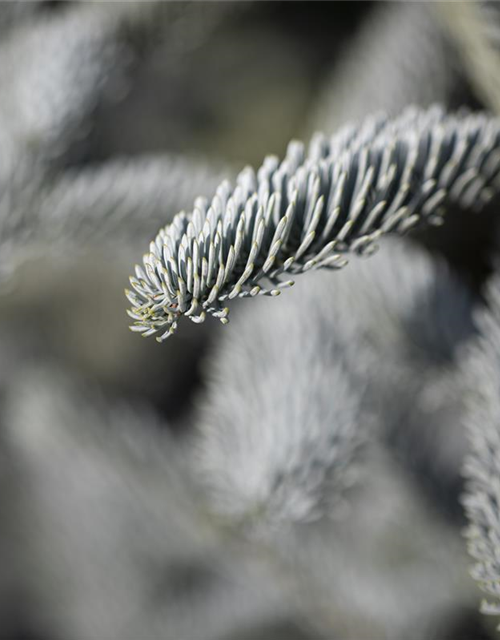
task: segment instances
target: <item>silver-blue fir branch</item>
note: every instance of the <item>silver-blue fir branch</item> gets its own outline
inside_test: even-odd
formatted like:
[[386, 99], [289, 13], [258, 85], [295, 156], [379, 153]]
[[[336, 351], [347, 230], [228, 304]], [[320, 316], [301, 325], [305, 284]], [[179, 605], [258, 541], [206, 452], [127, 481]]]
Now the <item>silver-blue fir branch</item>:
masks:
[[222, 182], [212, 200], [197, 198], [192, 213], [180, 212], [166, 228], [161, 229], [131, 279], [132, 290], [125, 292], [133, 308], [127, 312], [135, 322], [130, 328], [146, 337], [160, 331], [159, 342], [176, 332], [180, 316], [185, 316], [196, 322], [203, 322], [208, 314], [228, 323], [228, 301], [234, 298], [279, 294], [282, 288], [291, 286], [295, 275], [318, 268], [338, 269], [347, 264], [345, 254], [369, 255], [377, 248], [376, 241], [386, 233], [403, 234], [421, 222], [440, 223], [448, 203], [479, 210], [500, 188], [500, 121], [484, 114], [446, 114], [439, 106], [427, 110], [409, 108], [395, 120], [382, 115], [369, 117], [359, 125], [347, 125], [330, 139], [316, 134], [307, 150], [301, 143], [292, 142], [282, 163], [274, 156], [267, 157], [258, 172], [246, 167], [239, 175], [234, 188], [227, 182]]
[[361, 119], [373, 112], [379, 110], [396, 117], [408, 104], [426, 108], [438, 102], [445, 107], [451, 103], [463, 80], [459, 69], [458, 58], [450, 40], [436, 16], [436, 8], [433, 3], [411, 2], [376, 3], [373, 10], [348, 44], [333, 69], [317, 99], [307, 128], [311, 133], [318, 130], [332, 133], [347, 122]]
[[469, 524], [467, 535], [469, 552], [476, 561], [471, 573], [479, 585], [489, 596], [495, 598], [494, 602], [483, 601], [481, 607], [483, 613], [500, 616], [500, 433], [499, 428], [500, 414], [500, 280], [497, 274], [491, 283], [488, 292], [489, 309], [480, 314], [478, 321], [482, 335], [476, 347], [464, 358], [463, 369], [469, 380], [468, 408], [464, 420], [469, 433], [471, 451], [464, 465], [464, 474], [467, 480], [466, 491], [463, 501]]
[[305, 275], [287, 295], [269, 305], [262, 299], [235, 311], [234, 324], [226, 331], [206, 369], [207, 391], [200, 416], [193, 466], [208, 496], [210, 505], [218, 514], [261, 535], [290, 523], [310, 521], [337, 514], [352, 487], [366, 483], [366, 456], [375, 438], [384, 442], [406, 471], [412, 473], [432, 500], [433, 506], [448, 511], [454, 502], [467, 440], [458, 422], [465, 385], [452, 359], [456, 349], [470, 338], [472, 297], [463, 283], [444, 264], [408, 242], [380, 242], [384, 249], [369, 261], [357, 261], [338, 279], [323, 271]]
[[500, 6], [497, 1], [485, 0], [469, 3], [435, 3], [436, 7], [445, 19], [444, 24], [448, 25], [451, 36], [456, 40], [458, 47], [458, 56], [461, 64], [482, 102], [496, 113], [500, 113], [500, 77], [498, 70], [500, 63]]
[[[9, 242], [21, 255], [33, 251], [33, 245], [55, 248], [59, 245], [65, 253], [71, 245], [71, 253], [79, 247], [107, 243], [112, 234], [117, 249], [127, 239], [134, 244], [147, 239], [165, 219], [172, 219], [181, 206], [185, 206], [201, 193], [213, 194], [223, 176], [231, 172], [231, 168], [216, 161], [171, 154], [160, 154], [131, 159], [120, 158], [88, 167], [60, 172], [55, 180], [45, 179], [43, 184], [36, 182], [32, 188], [26, 188], [20, 193], [0, 193], [0, 235], [4, 248]], [[5, 250], [0, 262], [5, 262]]]

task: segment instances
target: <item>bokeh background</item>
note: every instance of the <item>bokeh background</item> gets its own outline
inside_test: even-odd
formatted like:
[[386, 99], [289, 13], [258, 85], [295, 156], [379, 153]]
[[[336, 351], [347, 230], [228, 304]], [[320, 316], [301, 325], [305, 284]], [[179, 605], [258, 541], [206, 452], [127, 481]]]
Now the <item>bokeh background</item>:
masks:
[[[480, 595], [467, 572], [469, 562], [460, 532], [464, 522], [459, 500], [462, 448], [450, 444], [455, 435], [421, 443], [417, 426], [414, 447], [432, 460], [451, 450], [452, 488], [419, 464], [411, 472], [378, 444], [369, 463], [369, 479], [342, 524], [278, 535], [283, 557], [275, 564], [266, 545], [217, 529], [197, 504], [203, 494], [189, 470], [190, 446], [202, 422], [211, 369], [227, 331], [238, 331], [238, 314], [229, 329], [212, 322], [181, 327], [176, 337], [161, 345], [130, 332], [124, 293], [131, 272], [157, 231], [181, 209], [190, 209], [196, 195], [211, 196], [222, 178], [232, 179], [247, 163], [257, 167], [268, 153], [283, 156], [290, 139], [307, 139], [317, 130], [330, 134], [345, 123], [381, 109], [396, 115], [407, 105], [439, 103], [450, 109], [495, 109], [470, 72], [449, 9], [440, 11], [435, 3], [230, 1], [222, 2], [0, 2], [0, 264], [0, 637], [12, 640], [160, 640], [291, 640], [383, 638], [487, 639], [494, 636], [494, 623], [476, 612]], [[474, 300], [480, 300], [496, 259], [498, 201], [479, 217], [467, 211], [454, 211], [442, 228], [418, 232], [409, 242], [448, 264]], [[414, 376], [427, 376], [426, 369], [415, 369]]]

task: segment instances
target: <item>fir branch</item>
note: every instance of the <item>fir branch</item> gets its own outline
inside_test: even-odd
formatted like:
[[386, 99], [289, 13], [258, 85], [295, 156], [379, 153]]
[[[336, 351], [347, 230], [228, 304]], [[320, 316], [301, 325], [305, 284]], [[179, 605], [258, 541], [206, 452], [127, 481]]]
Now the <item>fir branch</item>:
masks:
[[363, 449], [375, 425], [371, 415], [364, 410], [366, 382], [354, 375], [351, 363], [354, 353], [362, 358], [355, 342], [347, 340], [345, 307], [335, 304], [335, 290], [328, 290], [326, 273], [310, 273], [301, 280], [290, 294], [270, 305], [259, 299], [246, 310], [239, 308], [232, 325], [210, 360], [208, 396], [200, 414], [200, 427], [196, 439], [194, 469], [200, 477], [213, 510], [222, 517], [259, 535], [282, 529], [295, 522], [309, 522], [339, 511], [346, 492], [357, 479]]
[[131, 281], [133, 291], [125, 292], [133, 307], [128, 312], [135, 322], [131, 329], [146, 336], [162, 331], [159, 342], [176, 332], [178, 318], [184, 315], [195, 322], [202, 322], [208, 313], [227, 324], [229, 308], [222, 305], [233, 298], [260, 295], [277, 295], [294, 281], [283, 278], [317, 268], [339, 269], [346, 264], [345, 253], [367, 255], [374, 251], [377, 239], [389, 232], [404, 233], [422, 221], [440, 223], [444, 205], [450, 202], [479, 209], [500, 189], [500, 122], [483, 115], [446, 115], [439, 107], [425, 111], [409, 109], [398, 118], [374, 117], [366, 119], [359, 127], [347, 126], [329, 140], [321, 136], [314, 137], [307, 154], [300, 143], [292, 143], [282, 164], [274, 157], [267, 157], [257, 174], [247, 167], [238, 177], [236, 189], [224, 181], [213, 200], [197, 199], [193, 213], [180, 212], [171, 224], [160, 230]]
[[500, 114], [500, 76], [498, 70], [500, 66], [500, 7], [496, 1], [486, 0], [479, 0], [475, 2], [445, 3], [435, 3], [445, 19], [451, 34], [457, 41], [459, 52], [466, 71], [480, 98], [497, 114]]
[[[223, 174], [220, 166], [208, 168], [203, 162], [169, 155], [126, 160], [118, 159], [102, 165], [61, 172], [66, 160], [65, 153], [88, 128], [91, 111], [117, 86], [122, 92], [127, 69], [142, 36], [156, 42], [162, 37], [174, 35], [190, 19], [197, 23], [192, 36], [196, 41], [208, 33], [230, 10], [216, 8], [197, 12], [192, 7], [166, 2], [143, 5], [135, 3], [86, 5], [71, 3], [54, 12], [37, 9], [36, 19], [30, 19], [30, 12], [7, 7], [3, 14], [13, 23], [0, 44], [0, 85], [5, 98], [0, 105], [0, 143], [3, 149], [0, 164], [0, 278], [10, 274], [15, 267], [26, 258], [55, 251], [67, 257], [79, 250], [107, 243], [113, 233], [116, 250], [145, 239], [158, 227], [201, 193], [212, 195]], [[166, 51], [182, 49], [182, 44], [178, 42]]]
[[280, 529], [274, 539], [276, 555], [289, 563], [297, 578], [297, 606], [309, 605], [312, 621], [324, 627], [324, 638], [365, 638], [385, 640], [444, 638], [442, 611], [450, 612], [455, 608], [471, 609], [474, 605], [474, 591], [465, 574], [462, 542], [454, 529], [438, 518], [424, 502], [402, 466], [397, 464], [380, 447], [371, 445], [363, 460], [364, 478], [350, 495], [347, 507], [333, 519], [326, 519], [307, 525], [297, 525], [289, 531]]
[[[43, 163], [53, 168], [74, 142], [86, 134], [91, 125], [89, 116], [104, 98], [120, 99], [128, 85], [127, 73], [140, 47], [153, 46], [162, 36], [172, 45], [165, 50], [170, 54], [183, 49], [177, 30], [185, 34], [185, 23], [190, 21], [191, 33], [184, 46], [189, 47], [211, 32], [224, 17], [231, 14], [231, 8], [217, 7], [197, 12], [191, 3], [167, 2], [140, 3], [66, 3], [57, 11], [38, 12], [36, 19], [15, 20], [0, 44], [0, 88], [3, 98], [0, 108], [0, 141], [2, 145], [1, 171], [6, 163], [12, 164], [12, 174], [20, 157], [27, 156], [32, 164]], [[27, 11], [11, 8], [3, 13], [6, 18], [24, 15]], [[10, 3], [32, 5], [39, 3]]]
[[40, 181], [33, 178], [32, 182], [19, 189], [11, 185], [0, 194], [0, 275], [6, 276], [25, 260], [49, 253], [65, 258], [73, 258], [76, 253], [105, 246], [107, 253], [136, 249], [141, 241], [145, 241], [164, 219], [172, 219], [179, 209], [188, 205], [200, 193], [212, 195], [223, 176], [232, 170], [227, 166], [200, 159], [165, 154], [156, 156], [142, 156], [138, 158], [121, 158], [85, 168], [63, 172], [51, 180]]
[[[252, 538], [274, 543], [274, 551], [295, 577], [298, 603], [326, 636], [400, 638], [411, 610], [415, 638], [441, 637], [436, 630], [440, 610], [451, 598], [471, 604], [473, 590], [462, 578], [464, 573], [460, 539], [439, 521], [425, 503], [407, 469], [418, 470], [440, 495], [432, 497], [441, 506], [441, 483], [447, 489], [459, 472], [464, 438], [457, 428], [454, 402], [461, 388], [437, 402], [427, 401], [422, 390], [431, 392], [438, 378], [435, 362], [447, 362], [457, 343], [469, 334], [469, 296], [445, 266], [405, 242], [384, 240], [383, 250], [369, 261], [356, 261], [342, 278], [332, 278], [326, 272], [307, 273], [288, 294], [269, 306], [262, 298], [244, 309], [242, 304], [207, 364], [207, 399], [201, 407], [193, 466], [212, 510]], [[374, 464], [373, 441], [396, 438], [405, 464], [396, 463], [387, 451], [378, 452]], [[394, 559], [394, 548], [408, 550]]]
[[461, 375], [455, 375], [454, 356], [457, 347], [471, 336], [472, 295], [445, 265], [406, 242], [384, 239], [383, 250], [369, 261], [356, 261], [343, 277], [333, 279], [324, 271], [304, 275], [290, 293], [270, 305], [259, 299], [246, 309], [238, 307], [232, 324], [207, 365], [208, 397], [201, 414], [195, 466], [216, 512], [259, 529], [338, 513], [347, 489], [362, 478], [366, 444], [375, 437], [383, 441], [431, 496], [433, 503], [448, 510], [456, 505], [461, 463], [468, 444], [456, 421], [464, 386]]
[[[478, 301], [458, 275], [445, 263], [410, 243], [391, 238], [377, 256], [369, 261], [358, 261], [341, 277], [332, 282], [331, 307], [344, 309], [338, 316], [344, 339], [349, 346], [350, 364], [367, 387], [366, 400], [367, 412], [376, 417], [378, 433], [393, 454], [411, 475], [428, 500], [448, 517], [462, 515], [458, 499], [462, 487], [460, 469], [468, 448], [465, 430], [460, 423], [464, 393], [467, 383], [457, 362], [459, 350], [475, 336], [473, 313]], [[314, 287], [316, 300], [325, 295], [326, 281], [322, 287]], [[308, 307], [315, 306], [314, 298], [309, 298]]]
[[33, 204], [37, 216], [31, 218], [31, 235], [52, 237], [55, 243], [58, 237], [81, 243], [89, 240], [93, 244], [105, 242], [109, 245], [110, 236], [135, 241], [167, 218], [171, 218], [183, 207], [201, 193], [213, 194], [224, 175], [232, 171], [229, 167], [213, 161], [210, 165], [207, 159], [171, 154], [130, 158], [119, 158], [97, 165], [90, 165], [77, 171], [72, 170], [62, 173], [52, 185], [41, 190]]
[[483, 311], [477, 319], [482, 335], [475, 348], [464, 357], [463, 370], [469, 382], [468, 407], [464, 420], [470, 436], [471, 452], [464, 465], [464, 473], [467, 483], [463, 502], [469, 523], [466, 533], [469, 552], [476, 561], [471, 573], [482, 590], [495, 599], [494, 603], [483, 601], [481, 608], [484, 613], [500, 616], [500, 531], [500, 314], [500, 279], [498, 274], [490, 285], [488, 293], [489, 310]]
[[439, 23], [435, 18], [434, 9], [429, 3], [413, 2], [377, 3], [364, 22], [338, 58], [317, 99], [317, 104], [309, 119], [309, 130], [334, 132], [347, 122], [363, 118], [378, 109], [392, 116], [399, 114], [408, 105], [427, 107], [437, 102], [449, 108], [452, 94], [461, 81], [451, 45]]
[[118, 35], [122, 11], [115, 14], [103, 7], [99, 10], [86, 6], [70, 6], [60, 13], [24, 23], [2, 42], [0, 49], [0, 86], [5, 96], [0, 109], [0, 131], [3, 144], [9, 143], [15, 152], [34, 154], [53, 158], [64, 150], [68, 139], [74, 135], [82, 120], [94, 106], [112, 69], [121, 67], [119, 60], [127, 60], [125, 49], [120, 45]]

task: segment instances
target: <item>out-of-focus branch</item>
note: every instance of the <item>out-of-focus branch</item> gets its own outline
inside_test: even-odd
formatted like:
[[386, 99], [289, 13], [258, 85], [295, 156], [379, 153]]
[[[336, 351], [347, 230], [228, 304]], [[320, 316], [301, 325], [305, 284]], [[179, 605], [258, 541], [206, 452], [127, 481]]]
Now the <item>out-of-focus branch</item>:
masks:
[[459, 45], [458, 50], [467, 73], [479, 96], [495, 113], [500, 114], [500, 9], [499, 3], [486, 0], [480, 0], [473, 2], [435, 2], [437, 9], [444, 19], [445, 24], [449, 27], [450, 36], [454, 37]]
[[347, 122], [362, 118], [378, 109], [394, 116], [411, 103], [425, 108], [437, 102], [449, 108], [452, 95], [461, 81], [458, 65], [454, 62], [453, 49], [437, 20], [430, 2], [389, 2], [377, 4], [335, 62], [334, 68], [317, 98], [315, 108], [311, 114], [307, 128], [311, 132], [318, 130], [332, 132]]

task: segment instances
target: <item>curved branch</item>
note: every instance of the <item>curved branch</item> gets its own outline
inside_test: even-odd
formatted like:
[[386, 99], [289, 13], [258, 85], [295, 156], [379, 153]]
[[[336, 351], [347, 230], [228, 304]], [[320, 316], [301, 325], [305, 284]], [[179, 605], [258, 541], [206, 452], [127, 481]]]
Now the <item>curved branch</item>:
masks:
[[133, 309], [128, 312], [135, 322], [131, 329], [147, 336], [162, 330], [161, 341], [174, 333], [181, 315], [202, 323], [207, 313], [226, 323], [229, 310], [224, 303], [236, 297], [279, 294], [281, 288], [293, 285], [293, 280], [282, 278], [320, 268], [338, 269], [346, 264], [345, 253], [368, 254], [376, 249], [376, 240], [386, 233], [404, 233], [422, 221], [440, 223], [444, 204], [450, 202], [479, 209], [500, 189], [500, 122], [484, 115], [446, 115], [439, 107], [426, 111], [408, 109], [399, 118], [375, 117], [366, 119], [359, 127], [347, 126], [329, 140], [319, 136], [314, 138], [307, 153], [300, 143], [292, 143], [282, 164], [274, 157], [268, 157], [258, 172], [246, 168], [238, 177], [235, 189], [227, 181], [221, 184], [213, 200], [197, 199], [193, 213], [179, 213], [170, 225], [161, 230], [130, 281], [134, 290], [126, 292]]

